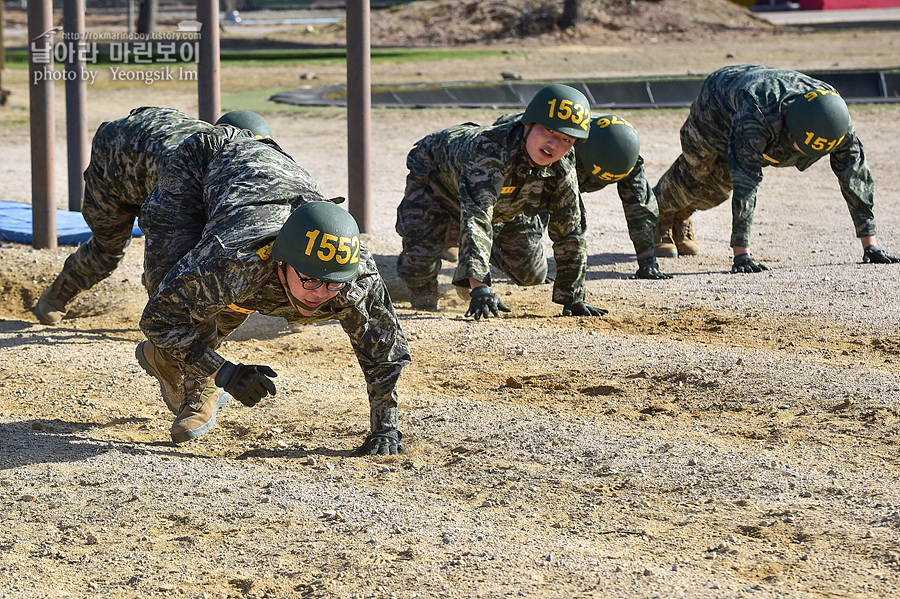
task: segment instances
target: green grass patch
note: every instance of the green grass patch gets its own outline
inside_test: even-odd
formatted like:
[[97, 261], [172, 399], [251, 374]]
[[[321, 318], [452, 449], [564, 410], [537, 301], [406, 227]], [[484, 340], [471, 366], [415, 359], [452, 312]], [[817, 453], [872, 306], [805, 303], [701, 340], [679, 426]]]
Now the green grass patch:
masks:
[[[339, 48], [333, 49], [273, 49], [251, 50], [220, 50], [220, 65], [251, 66], [272, 66], [295, 65], [299, 63], [311, 65], [328, 64], [346, 61], [346, 50]], [[370, 59], [373, 63], [382, 62], [417, 62], [451, 60], [476, 60], [482, 58], [506, 55], [510, 53], [501, 50], [467, 49], [373, 48], [370, 53]], [[142, 64], [125, 64], [111, 61], [108, 53], [98, 52], [96, 65], [118, 64], [123, 67], [138, 68], [193, 64], [193, 62], [173, 62]], [[26, 49], [9, 49], [6, 53], [7, 67], [12, 68], [28, 68], [28, 53]], [[57, 67], [62, 67], [62, 63], [57, 63]]]
[[[222, 50], [220, 54], [221, 62], [242, 63], [294, 63], [299, 61], [311, 64], [322, 64], [345, 61], [347, 55], [345, 49], [307, 49], [303, 50], [283, 49], [261, 50]], [[414, 62], [452, 60], [474, 60], [508, 54], [501, 50], [467, 49], [452, 50], [448, 49], [390, 48], [375, 48], [370, 51], [371, 62]]]

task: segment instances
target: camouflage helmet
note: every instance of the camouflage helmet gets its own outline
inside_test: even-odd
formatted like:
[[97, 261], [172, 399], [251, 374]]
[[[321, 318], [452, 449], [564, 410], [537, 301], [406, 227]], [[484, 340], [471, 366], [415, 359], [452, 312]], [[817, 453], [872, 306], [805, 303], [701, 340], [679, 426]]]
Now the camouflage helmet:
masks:
[[244, 110], [236, 110], [224, 114], [216, 121], [216, 125], [228, 124], [241, 129], [250, 130], [257, 139], [272, 138], [272, 132], [270, 127], [264, 118], [255, 112]]
[[294, 210], [282, 227], [273, 244], [271, 257], [276, 261], [285, 262], [305, 276], [327, 282], [347, 282], [356, 275], [359, 267], [360, 242], [358, 225], [353, 217], [344, 209], [328, 201], [307, 202]]
[[540, 89], [529, 103], [522, 116], [522, 122], [526, 124], [537, 123], [549, 129], [580, 140], [587, 139], [590, 125], [590, 103], [584, 94], [570, 86], [559, 84], [551, 84]]
[[640, 152], [640, 141], [632, 124], [616, 115], [608, 114], [599, 116], [592, 122], [588, 139], [576, 147], [576, 159], [579, 165], [589, 176], [603, 183], [615, 182], [627, 176], [634, 168]]
[[788, 105], [786, 117], [787, 126], [798, 147], [807, 155], [818, 157], [827, 154], [840, 144], [847, 132], [850, 124], [850, 115], [845, 102], [838, 93], [825, 89], [817, 89], [795, 99]]

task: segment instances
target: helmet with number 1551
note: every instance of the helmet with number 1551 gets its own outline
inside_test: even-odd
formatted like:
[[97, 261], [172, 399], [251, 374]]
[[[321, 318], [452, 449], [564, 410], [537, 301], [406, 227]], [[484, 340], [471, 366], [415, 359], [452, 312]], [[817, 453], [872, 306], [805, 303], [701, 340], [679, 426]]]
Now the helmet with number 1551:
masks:
[[359, 264], [360, 239], [358, 226], [354, 218], [344, 209], [329, 201], [314, 201], [301, 205], [288, 217], [273, 243], [271, 256], [274, 260], [287, 263], [298, 272], [308, 277], [327, 282], [347, 282], [357, 275]]
[[561, 84], [551, 84], [539, 90], [528, 104], [520, 121], [525, 124], [537, 123], [551, 130], [582, 140], [587, 139], [591, 122], [590, 103], [584, 94], [572, 87]]
[[846, 103], [838, 93], [826, 89], [816, 89], [796, 98], [787, 106], [786, 123], [792, 137], [803, 153], [815, 157], [824, 156], [836, 148], [847, 133], [850, 123], [850, 116]]

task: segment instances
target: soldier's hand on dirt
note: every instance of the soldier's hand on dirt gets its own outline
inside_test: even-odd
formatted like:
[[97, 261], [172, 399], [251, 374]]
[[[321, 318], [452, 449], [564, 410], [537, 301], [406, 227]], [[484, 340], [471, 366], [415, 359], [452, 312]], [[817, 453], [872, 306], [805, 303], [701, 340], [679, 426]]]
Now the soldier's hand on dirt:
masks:
[[270, 367], [263, 365], [252, 365], [236, 364], [226, 361], [220, 368], [215, 377], [215, 382], [218, 387], [222, 388], [247, 407], [252, 407], [268, 395], [276, 395], [275, 383], [270, 379], [278, 376]]
[[655, 257], [639, 260], [639, 268], [634, 276], [633, 274], [632, 279], [647, 279], [654, 280], [671, 279], [672, 275], [667, 274], [660, 270], [658, 263]]
[[765, 265], [757, 261], [748, 253], [744, 254], [741, 254], [734, 257], [731, 273], [757, 273], [768, 269]]
[[576, 301], [564, 306], [563, 311], [563, 316], [603, 316], [608, 314], [608, 310], [595, 307], [583, 301]]
[[401, 453], [404, 449], [402, 442], [402, 433], [396, 429], [388, 429], [369, 434], [363, 444], [354, 451], [354, 456], [373, 455], [396, 455]]
[[482, 316], [488, 319], [492, 313], [494, 317], [499, 317], [499, 312], [512, 312], [493, 292], [490, 286], [480, 286], [473, 289], [470, 293], [470, 304], [465, 316], [468, 317], [473, 316], [478, 321]]
[[900, 258], [897, 257], [885, 251], [877, 245], [870, 245], [864, 249], [863, 263], [885, 264], [894, 263], [900, 263]]

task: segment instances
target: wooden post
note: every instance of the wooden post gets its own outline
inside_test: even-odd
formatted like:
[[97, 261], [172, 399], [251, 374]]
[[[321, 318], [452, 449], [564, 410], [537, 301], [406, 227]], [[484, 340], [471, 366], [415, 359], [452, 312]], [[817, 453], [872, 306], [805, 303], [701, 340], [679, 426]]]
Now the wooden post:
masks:
[[87, 89], [85, 61], [80, 49], [84, 41], [85, 23], [84, 11], [85, 7], [85, 0], [64, 0], [63, 9], [64, 32], [69, 54], [65, 65], [66, 79], [65, 83], [66, 115], [68, 191], [68, 210], [80, 212], [82, 206], [84, 185], [83, 174], [88, 164], [88, 141], [86, 117]]
[[197, 0], [197, 20], [203, 24], [200, 31], [198, 75], [198, 102], [200, 119], [212, 123], [218, 120], [221, 112], [220, 89], [220, 62], [219, 7], [218, 0]]
[[55, 249], [57, 245], [54, 175], [54, 132], [55, 124], [53, 106], [53, 43], [52, 0], [30, 0], [27, 6], [29, 51], [29, 92], [32, 182], [32, 217], [33, 247]]
[[349, 211], [356, 220], [361, 232], [370, 232], [372, 223], [370, 154], [371, 150], [371, 80], [370, 57], [370, 15], [369, 0], [348, 0], [346, 9], [347, 69], [348, 147], [348, 197]]

